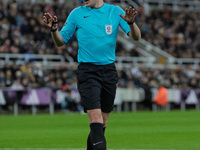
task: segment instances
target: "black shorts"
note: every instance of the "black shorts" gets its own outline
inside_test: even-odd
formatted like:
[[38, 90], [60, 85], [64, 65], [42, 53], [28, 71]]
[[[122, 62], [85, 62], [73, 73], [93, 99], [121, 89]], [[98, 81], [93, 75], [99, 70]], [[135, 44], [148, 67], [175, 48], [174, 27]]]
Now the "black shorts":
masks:
[[96, 65], [88, 63], [81, 63], [78, 67], [77, 73], [78, 87], [79, 92], [81, 96], [81, 101], [85, 111], [95, 109], [101, 109], [103, 113], [104, 112], [108, 113], [112, 111], [113, 110], [114, 102], [116, 91], [116, 84], [118, 81], [118, 75], [114, 63], [106, 65]]

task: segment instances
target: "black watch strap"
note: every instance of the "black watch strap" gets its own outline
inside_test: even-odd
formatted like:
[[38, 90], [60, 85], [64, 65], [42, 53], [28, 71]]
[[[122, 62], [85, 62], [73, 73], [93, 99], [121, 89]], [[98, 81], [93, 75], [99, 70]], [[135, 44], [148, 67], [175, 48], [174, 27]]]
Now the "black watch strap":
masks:
[[53, 29], [53, 26], [59, 22], [57, 21], [53, 21], [50, 29], [51, 29], [51, 32], [53, 32], [57, 31], [57, 28]]
[[57, 28], [53, 29], [51, 29], [51, 32], [56, 32], [57, 30]]
[[133, 25], [135, 21], [131, 21], [133, 22], [128, 22], [127, 21], [128, 25]]

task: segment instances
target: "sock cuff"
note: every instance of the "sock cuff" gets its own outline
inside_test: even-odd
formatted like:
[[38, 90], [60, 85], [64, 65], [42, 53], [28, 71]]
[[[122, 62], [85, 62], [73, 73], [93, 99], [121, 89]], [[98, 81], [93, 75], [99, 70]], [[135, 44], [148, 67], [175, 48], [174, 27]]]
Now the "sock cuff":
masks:
[[103, 124], [101, 123], [91, 123], [90, 126], [92, 128], [103, 128]]

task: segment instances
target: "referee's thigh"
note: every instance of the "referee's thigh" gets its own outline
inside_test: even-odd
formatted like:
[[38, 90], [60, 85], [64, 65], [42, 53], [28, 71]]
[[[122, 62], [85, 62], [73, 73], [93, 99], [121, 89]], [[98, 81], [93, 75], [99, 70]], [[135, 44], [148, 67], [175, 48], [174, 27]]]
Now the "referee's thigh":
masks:
[[105, 66], [104, 71], [103, 81], [101, 93], [101, 106], [102, 112], [108, 113], [112, 111], [113, 109], [115, 96], [116, 94], [116, 85], [118, 81], [118, 76], [115, 65], [114, 64], [110, 64], [112, 65]]
[[101, 109], [101, 90], [102, 86], [100, 80], [100, 76], [99, 76], [97, 67], [94, 66], [96, 65], [88, 64], [83, 64], [79, 65], [77, 73], [78, 87], [79, 92], [81, 96], [81, 101], [85, 111], [88, 110], [97, 109]]

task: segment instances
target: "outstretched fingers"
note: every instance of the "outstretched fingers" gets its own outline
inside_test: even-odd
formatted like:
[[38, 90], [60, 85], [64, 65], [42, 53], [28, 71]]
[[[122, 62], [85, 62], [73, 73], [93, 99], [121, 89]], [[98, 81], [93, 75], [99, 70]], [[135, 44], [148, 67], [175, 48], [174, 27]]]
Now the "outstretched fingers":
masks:
[[46, 25], [46, 26], [51, 27], [52, 22], [53, 18], [50, 13], [46, 12], [48, 13], [44, 13], [43, 18], [43, 20]]
[[44, 13], [44, 16], [48, 19], [52, 18], [51, 14], [47, 12], [48, 13]]
[[125, 20], [125, 16], [124, 16], [121, 14], [118, 15]]
[[138, 12], [135, 10], [133, 13], [134, 18], [136, 15], [137, 17]]
[[48, 20], [46, 16], [43, 16], [43, 19], [44, 23], [48, 24]]
[[129, 13], [129, 9], [127, 7], [125, 10], [125, 14], [128, 14]]
[[135, 11], [135, 8], [133, 6], [129, 6], [130, 11], [131, 15], [135, 17], [138, 13], [136, 9]]
[[54, 16], [53, 19], [54, 22], [58, 22], [57, 16]]
[[133, 14], [134, 10], [130, 5], [129, 10], [129, 14]]

